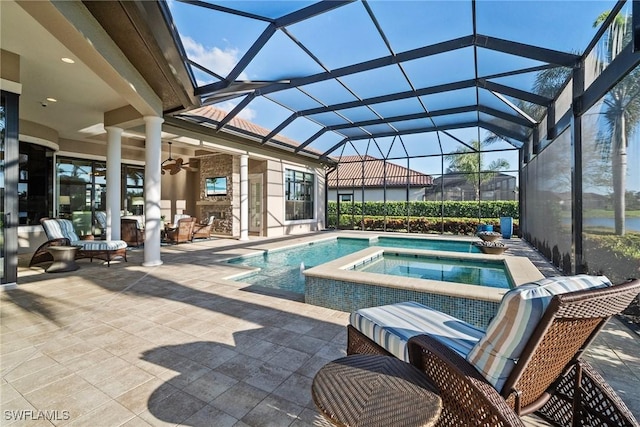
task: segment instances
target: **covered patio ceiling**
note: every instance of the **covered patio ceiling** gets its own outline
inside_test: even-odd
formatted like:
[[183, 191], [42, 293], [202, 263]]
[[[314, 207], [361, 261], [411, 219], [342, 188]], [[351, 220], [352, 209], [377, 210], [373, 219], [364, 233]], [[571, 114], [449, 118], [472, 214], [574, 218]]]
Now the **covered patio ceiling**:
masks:
[[[426, 154], [448, 154], [463, 146], [470, 148], [468, 134], [479, 140], [495, 134], [501, 138], [504, 149], [518, 149], [527, 141], [558, 93], [544, 93], [537, 88], [536, 79], [544, 70], [557, 70], [556, 76], [569, 77], [583, 54], [594, 45], [607, 22], [597, 20], [605, 12], [611, 11], [610, 20], [623, 8], [631, 8], [631, 2], [601, 1], [304, 1], [208, 1], [176, 0], [161, 4], [202, 105], [210, 105], [226, 112], [217, 121], [196, 111], [177, 113], [174, 117], [221, 130], [239, 132], [258, 139], [261, 144], [287, 145], [292, 139], [300, 144], [290, 146], [296, 152], [322, 158], [339, 156], [347, 142], [392, 140], [407, 153], [416, 152], [405, 148], [410, 144], [421, 146]], [[233, 126], [233, 118], [244, 118], [267, 130], [263, 133]]]

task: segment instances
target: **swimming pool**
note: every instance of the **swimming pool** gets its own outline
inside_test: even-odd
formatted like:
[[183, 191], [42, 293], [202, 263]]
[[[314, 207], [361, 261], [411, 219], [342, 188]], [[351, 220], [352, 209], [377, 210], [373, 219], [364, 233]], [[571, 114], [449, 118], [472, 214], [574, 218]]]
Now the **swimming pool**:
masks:
[[501, 299], [509, 288], [492, 286], [493, 279], [488, 276], [481, 279], [479, 285], [462, 283], [465, 281], [444, 281], [442, 275], [435, 277], [430, 272], [431, 278], [384, 274], [363, 270], [384, 258], [408, 258], [428, 260], [437, 259], [439, 264], [456, 265], [483, 265], [482, 270], [499, 265], [503, 268], [510, 284], [514, 287], [543, 278], [542, 274], [528, 258], [508, 255], [492, 255], [409, 249], [377, 247], [373, 246], [304, 271], [305, 279], [305, 289], [304, 302], [345, 312], [352, 312], [361, 308], [385, 305], [406, 301], [415, 301], [451, 315], [481, 328], [486, 328], [490, 320], [495, 314]]
[[472, 240], [448, 240], [437, 238], [392, 237], [383, 236], [371, 238], [362, 238], [342, 237], [266, 252], [260, 255], [239, 257], [226, 261], [231, 264], [240, 265], [261, 269], [244, 275], [236, 276], [231, 279], [247, 283], [304, 294], [305, 290], [305, 281], [302, 270], [314, 267], [372, 246], [460, 252], [465, 253], [481, 253], [480, 249], [474, 246]]
[[396, 253], [384, 253], [383, 255], [373, 259], [354, 268], [357, 271], [423, 279], [435, 280], [506, 289], [510, 289], [512, 285], [508, 276], [504, 262], [500, 261], [479, 261], [429, 256], [400, 254]]

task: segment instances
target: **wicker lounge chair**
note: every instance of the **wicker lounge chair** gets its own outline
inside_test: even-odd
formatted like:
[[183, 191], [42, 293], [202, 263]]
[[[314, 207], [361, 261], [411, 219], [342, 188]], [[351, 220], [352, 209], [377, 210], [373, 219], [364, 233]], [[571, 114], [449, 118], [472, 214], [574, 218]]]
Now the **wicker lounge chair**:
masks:
[[[637, 421], [622, 401], [605, 381], [581, 356], [609, 318], [625, 309], [640, 291], [640, 280], [632, 280], [612, 287], [604, 277], [605, 287], [596, 286], [571, 291], [564, 281], [596, 281], [600, 278], [582, 276], [548, 279], [506, 293], [496, 316], [485, 331], [440, 312], [415, 303], [406, 303], [361, 310], [352, 314], [348, 332], [348, 354], [373, 353], [402, 357], [423, 370], [440, 391], [444, 409], [437, 426], [482, 425], [507, 425], [512, 412], [520, 416], [534, 413], [552, 424], [561, 426], [584, 425], [639, 426]], [[399, 331], [406, 346], [397, 344], [402, 340], [391, 336]], [[397, 319], [405, 311], [411, 320]], [[423, 323], [411, 330], [410, 322]], [[549, 285], [554, 288], [550, 293], [545, 291]], [[509, 346], [510, 354], [500, 347]], [[497, 367], [501, 372], [491, 371]]]
[[110, 261], [117, 257], [121, 256], [127, 262], [126, 253], [127, 243], [121, 240], [114, 240], [110, 241], [102, 240], [80, 240], [73, 227], [73, 223], [69, 220], [65, 219], [60, 219], [42, 218], [41, 223], [47, 236], [48, 240], [37, 249], [31, 259], [29, 266], [45, 262], [53, 261], [53, 257], [46, 249], [51, 246], [69, 245], [82, 247], [77, 252], [76, 259], [85, 258], [90, 258], [91, 262], [94, 258], [106, 260], [110, 267]]

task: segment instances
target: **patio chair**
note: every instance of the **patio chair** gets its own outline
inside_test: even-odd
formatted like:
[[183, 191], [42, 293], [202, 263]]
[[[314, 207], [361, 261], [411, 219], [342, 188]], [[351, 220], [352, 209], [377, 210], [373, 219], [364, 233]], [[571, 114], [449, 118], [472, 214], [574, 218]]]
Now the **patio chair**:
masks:
[[189, 217], [187, 218], [183, 218], [178, 220], [174, 226], [165, 229], [166, 237], [166, 241], [177, 244], [187, 242], [192, 242], [193, 234], [193, 227], [195, 222], [195, 218]]
[[144, 231], [141, 226], [139, 220], [134, 218], [121, 218], [121, 239], [125, 241], [129, 246], [133, 246], [138, 247], [144, 243], [145, 237]]
[[193, 239], [200, 238], [210, 238], [211, 233], [215, 216], [209, 216], [206, 220], [199, 222], [201, 223], [194, 224], [193, 231]]
[[127, 262], [126, 253], [127, 243], [121, 240], [114, 240], [110, 241], [102, 240], [81, 240], [76, 233], [70, 220], [64, 219], [60, 219], [42, 218], [41, 223], [49, 241], [42, 244], [35, 252], [28, 266], [30, 266], [44, 262], [53, 261], [53, 258], [46, 249], [51, 246], [69, 245], [82, 247], [77, 252], [76, 259], [87, 258], [92, 262], [94, 258], [105, 259], [110, 267], [110, 261], [116, 257], [121, 256]]
[[95, 214], [95, 221], [97, 225], [100, 230], [100, 235], [102, 239], [106, 236], [107, 222], [107, 216], [105, 211], [96, 211]]
[[181, 219], [187, 218], [191, 218], [191, 216], [187, 214], [175, 214], [173, 220], [172, 225], [170, 226], [174, 227], [177, 226], [178, 221]]
[[534, 413], [555, 426], [596, 425], [639, 426], [637, 421], [623, 402], [605, 381], [581, 356], [611, 316], [621, 313], [640, 292], [640, 280], [631, 280], [614, 286], [603, 276], [578, 276], [545, 279], [518, 287], [506, 293], [495, 316], [485, 331], [444, 313], [413, 302], [363, 309], [352, 314], [348, 328], [347, 354], [369, 353], [389, 355], [404, 359], [423, 370], [439, 390], [444, 408], [437, 426], [504, 424], [500, 421], [486, 421], [497, 414], [507, 416], [511, 410], [519, 416]]

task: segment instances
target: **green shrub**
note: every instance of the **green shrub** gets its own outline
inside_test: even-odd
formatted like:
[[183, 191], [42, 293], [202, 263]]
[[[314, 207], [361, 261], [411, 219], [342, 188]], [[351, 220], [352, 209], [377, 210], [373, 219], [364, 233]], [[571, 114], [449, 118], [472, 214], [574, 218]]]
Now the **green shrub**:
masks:
[[623, 236], [614, 235], [608, 233], [584, 232], [584, 258], [586, 262], [587, 271], [591, 274], [605, 274], [608, 278], [614, 282], [621, 282], [630, 277], [640, 277], [640, 233], [634, 232], [629, 232]]
[[[383, 216], [400, 217], [404, 216], [429, 217], [487, 218], [497, 218], [504, 216], [519, 218], [518, 201], [484, 201], [480, 203], [472, 201], [447, 201], [443, 202], [429, 201], [413, 201], [410, 202], [366, 202], [340, 203], [341, 216], [347, 215], [362, 216], [363, 212], [366, 216]], [[328, 204], [328, 211], [331, 216], [337, 214], [337, 202], [331, 200]]]
[[[347, 216], [343, 215], [340, 219], [339, 229], [350, 229], [372, 231], [387, 231], [421, 233], [444, 233], [449, 234], [474, 235], [480, 222], [475, 218], [451, 218], [429, 217], [410, 217], [407, 225], [407, 217], [386, 217], [386, 229], [385, 227], [385, 216]], [[483, 219], [482, 223], [494, 225], [494, 231], [500, 231], [500, 223], [499, 218], [493, 218], [489, 219]], [[336, 227], [336, 215], [329, 215], [328, 222], [328, 227]], [[519, 234], [518, 221], [514, 219], [514, 235]]]

